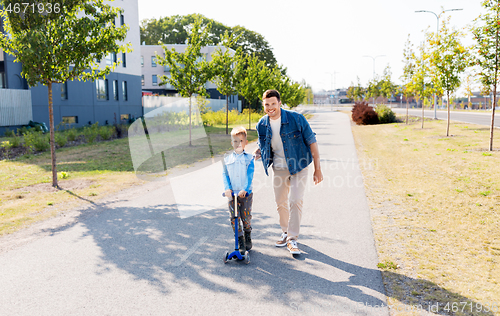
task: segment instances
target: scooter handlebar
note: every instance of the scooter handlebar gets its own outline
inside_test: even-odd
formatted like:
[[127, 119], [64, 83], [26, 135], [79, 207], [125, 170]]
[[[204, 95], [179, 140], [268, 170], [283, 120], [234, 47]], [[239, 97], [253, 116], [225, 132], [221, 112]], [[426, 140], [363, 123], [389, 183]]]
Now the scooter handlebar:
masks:
[[[235, 196], [236, 193], [236, 196], [239, 192], [240, 191], [232, 191], [232, 196]], [[224, 191], [222, 194], [223, 198], [224, 197], [226, 196]], [[249, 195], [249, 194], [247, 191], [245, 196], [248, 197]]]

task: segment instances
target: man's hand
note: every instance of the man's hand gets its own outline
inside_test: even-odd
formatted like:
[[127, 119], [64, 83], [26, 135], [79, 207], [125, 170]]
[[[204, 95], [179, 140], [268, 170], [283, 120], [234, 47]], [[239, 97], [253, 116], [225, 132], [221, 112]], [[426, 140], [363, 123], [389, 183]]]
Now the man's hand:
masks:
[[261, 152], [260, 148], [256, 148], [258, 149], [254, 150], [253, 155], [254, 155], [256, 160], [259, 160], [257, 159], [261, 158]]
[[230, 198], [228, 199], [232, 200], [232, 190], [229, 189], [225, 191], [225, 197]]
[[316, 185], [323, 181], [323, 177], [321, 169], [315, 169], [313, 176], [313, 180], [315, 184]]
[[238, 197], [243, 198], [246, 196], [247, 192], [248, 191], [242, 190], [240, 192], [239, 190]]

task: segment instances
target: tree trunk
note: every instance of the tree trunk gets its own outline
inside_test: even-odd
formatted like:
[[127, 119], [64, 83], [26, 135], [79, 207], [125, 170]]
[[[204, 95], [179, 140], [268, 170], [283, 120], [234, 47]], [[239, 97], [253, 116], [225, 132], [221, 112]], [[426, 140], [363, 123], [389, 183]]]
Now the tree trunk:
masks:
[[422, 117], [421, 122], [422, 120], [421, 125], [422, 130], [424, 127], [424, 102], [422, 102]]
[[192, 139], [191, 134], [191, 96], [190, 94], [189, 101], [189, 146], [192, 146], [191, 137]]
[[408, 124], [408, 111], [409, 107], [408, 96], [406, 99], [406, 124]]
[[228, 135], [228, 95], [226, 95], [226, 135]]
[[50, 81], [48, 82], [49, 114], [49, 121], [50, 143], [51, 154], [52, 174], [52, 186], [54, 187], [58, 187], [57, 176], [56, 162], [55, 141], [54, 121], [53, 116], [53, 105], [52, 86], [52, 82]]
[[449, 96], [449, 92], [447, 92], [447, 131], [446, 135], [448, 138], [449, 134], [450, 117], [450, 107]]
[[493, 102], [492, 111], [491, 121], [490, 132], [490, 138], [489, 147], [489, 151], [492, 151], [493, 149], [493, 142], [494, 124], [494, 119], [496, 103], [497, 86], [495, 83], [494, 88]]
[[252, 103], [249, 102], [249, 130], [251, 130], [251, 107]]

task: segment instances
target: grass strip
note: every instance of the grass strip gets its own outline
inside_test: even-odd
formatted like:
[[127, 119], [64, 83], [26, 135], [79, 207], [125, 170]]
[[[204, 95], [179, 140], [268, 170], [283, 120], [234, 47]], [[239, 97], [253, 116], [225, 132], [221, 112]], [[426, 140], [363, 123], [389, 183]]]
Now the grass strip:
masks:
[[[457, 122], [452, 122], [450, 129], [452, 136], [446, 137], [446, 121], [426, 121], [423, 130], [418, 120], [414, 120], [409, 124], [400, 123], [365, 126], [358, 126], [353, 124], [352, 128], [371, 212], [379, 260], [392, 315], [420, 315], [418, 311], [411, 311], [411, 307], [420, 306], [427, 311], [438, 303], [440, 313], [452, 315], [500, 315], [500, 151], [487, 152], [490, 127]], [[496, 129], [496, 144], [500, 142], [500, 132]], [[405, 312], [401, 306], [408, 307]]]

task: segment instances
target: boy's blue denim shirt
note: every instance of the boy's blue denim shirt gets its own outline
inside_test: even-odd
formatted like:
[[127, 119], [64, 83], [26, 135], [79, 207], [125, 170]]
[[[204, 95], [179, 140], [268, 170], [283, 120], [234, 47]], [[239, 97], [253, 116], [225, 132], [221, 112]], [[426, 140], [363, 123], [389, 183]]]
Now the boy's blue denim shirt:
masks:
[[[313, 159], [312, 154], [310, 149], [310, 145], [316, 142], [316, 137], [305, 117], [302, 114], [292, 111], [285, 110], [281, 107], [281, 123], [280, 134], [282, 141], [289, 172], [292, 175], [298, 173], [309, 165]], [[266, 115], [259, 120], [256, 126], [258, 133], [258, 144], [261, 151], [261, 155], [266, 175], [268, 175], [268, 169], [273, 161], [273, 154], [271, 145], [272, 131], [268, 115]]]
[[252, 193], [252, 184], [254, 172], [254, 166], [253, 155], [249, 154], [244, 151], [240, 154], [237, 154], [234, 152], [224, 158], [223, 179], [225, 190], [230, 189], [234, 191], [239, 191], [244, 190], [250, 194]]

